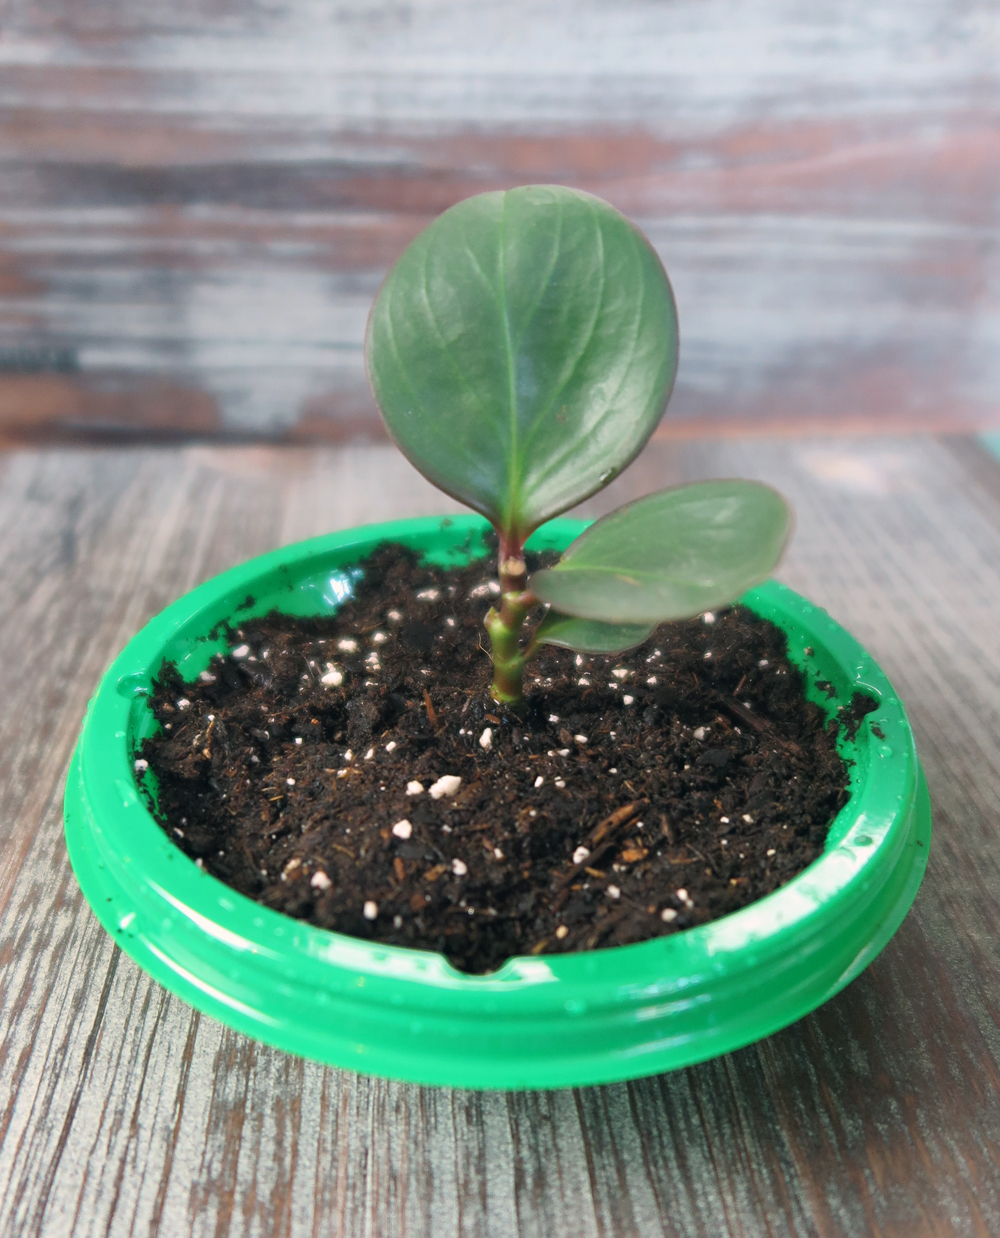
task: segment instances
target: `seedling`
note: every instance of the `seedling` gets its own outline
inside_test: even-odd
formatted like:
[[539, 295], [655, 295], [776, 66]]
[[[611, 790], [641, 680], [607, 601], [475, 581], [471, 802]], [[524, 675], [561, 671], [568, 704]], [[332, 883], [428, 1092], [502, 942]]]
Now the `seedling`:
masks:
[[[688, 617], [729, 603], [773, 571], [790, 532], [791, 514], [781, 495], [763, 484], [740, 480], [716, 480], [666, 489], [626, 505], [588, 527], [551, 568], [527, 574], [524, 543], [537, 527], [606, 486], [640, 451], [662, 417], [678, 365], [676, 308], [666, 272], [648, 241], [625, 217], [599, 198], [558, 186], [531, 186], [473, 196], [445, 212], [413, 241], [387, 276], [372, 307], [366, 339], [366, 361], [373, 392], [392, 437], [417, 469], [441, 489], [486, 516], [499, 534], [500, 605], [485, 616], [494, 666], [493, 697], [516, 708], [523, 702], [524, 665], [545, 642], [587, 653], [614, 654], [641, 644], [660, 622]], [[541, 603], [548, 608], [533, 634], [526, 637], [524, 620]]]

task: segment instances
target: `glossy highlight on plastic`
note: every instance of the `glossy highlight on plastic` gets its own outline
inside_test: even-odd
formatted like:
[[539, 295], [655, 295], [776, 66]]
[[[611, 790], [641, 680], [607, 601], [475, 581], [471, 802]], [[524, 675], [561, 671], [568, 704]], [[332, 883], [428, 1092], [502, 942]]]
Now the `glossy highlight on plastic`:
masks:
[[[225, 618], [235, 623], [275, 608], [297, 616], [332, 612], [359, 561], [381, 540], [403, 541], [440, 564], [456, 564], [485, 553], [486, 522], [476, 516], [408, 520], [348, 530], [276, 550], [208, 581], [157, 615], [123, 650], [94, 693], [70, 769], [65, 798], [66, 837], [73, 867], [93, 911], [126, 953], [161, 983], [208, 1015], [278, 1048], [341, 1067], [422, 1083], [475, 1088], [547, 1088], [603, 1083], [671, 1070], [743, 1046], [800, 1018], [849, 983], [884, 947], [908, 911], [924, 874], [930, 838], [929, 803], [904, 708], [877, 664], [828, 614], [774, 581], [750, 591], [742, 601], [788, 633], [790, 657], [804, 669], [812, 698], [830, 711], [860, 689], [880, 702], [841, 749], [851, 761], [851, 799], [832, 824], [824, 855], [778, 891], [721, 920], [646, 943], [576, 954], [511, 959], [491, 976], [463, 976], [436, 954], [370, 943], [320, 929], [260, 906], [195, 866], [157, 825], [138, 790], [133, 769], [135, 748], [155, 725], [146, 698], [152, 678], [167, 657], [190, 679], [205, 667], [225, 640], [209, 636]], [[582, 531], [583, 522], [562, 519], [548, 524], [528, 546], [561, 549]], [[831, 702], [815, 681], [832, 682], [838, 696]]]

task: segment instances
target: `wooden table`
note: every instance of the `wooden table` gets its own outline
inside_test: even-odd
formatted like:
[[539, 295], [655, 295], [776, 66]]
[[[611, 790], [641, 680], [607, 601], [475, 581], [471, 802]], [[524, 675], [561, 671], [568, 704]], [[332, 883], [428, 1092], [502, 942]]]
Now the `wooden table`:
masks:
[[284, 1056], [202, 1017], [147, 978], [115, 946], [87, 909], [68, 864], [60, 823], [63, 776], [88, 695], [113, 655], [149, 616], [204, 577], [282, 542], [377, 518], [452, 509], [388, 447], [29, 451], [0, 456], [0, 795], [3, 847], [0, 859], [0, 1231], [4, 1236], [213, 1235], [599, 1238], [670, 1235], [1000, 1235], [1000, 704], [1000, 469], [966, 441], [863, 439], [654, 443], [606, 497], [610, 503], [686, 476], [745, 474], [778, 484], [798, 508], [797, 537], [780, 575], [841, 619], [876, 655], [907, 701], [932, 792], [935, 833], [926, 880], [912, 912], [880, 958], [849, 988], [810, 1017], [754, 1046], [690, 1069], [625, 1085], [517, 1094], [440, 1091], [358, 1076]]

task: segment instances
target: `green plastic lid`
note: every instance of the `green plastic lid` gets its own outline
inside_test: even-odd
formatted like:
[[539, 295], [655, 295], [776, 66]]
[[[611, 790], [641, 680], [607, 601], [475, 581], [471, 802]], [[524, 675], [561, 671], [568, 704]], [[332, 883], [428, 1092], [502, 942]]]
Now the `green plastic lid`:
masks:
[[[824, 855], [778, 891], [721, 920], [646, 943], [576, 954], [514, 958], [488, 977], [462, 975], [436, 954], [370, 943], [311, 926], [260, 906], [195, 866], [156, 824], [137, 789], [133, 767], [137, 745], [156, 728], [146, 695], [164, 659], [173, 659], [191, 680], [225, 644], [210, 635], [224, 619], [236, 624], [275, 608], [296, 615], [332, 613], [351, 587], [353, 567], [380, 541], [401, 540], [440, 564], [459, 564], [484, 553], [485, 522], [473, 516], [417, 519], [349, 530], [279, 549], [210, 580], [162, 611], [126, 646], [102, 680], [88, 710], [66, 783], [65, 828], [71, 861], [85, 895], [102, 924], [143, 969], [199, 1010], [281, 1049], [342, 1067], [415, 1082], [478, 1088], [545, 1088], [605, 1083], [680, 1067], [737, 1048], [796, 1020], [841, 989], [877, 955], [899, 925], [918, 891], [931, 837], [929, 804], [905, 711], [884, 674], [859, 644], [821, 609], [773, 581], [747, 593], [743, 603], [786, 630], [791, 658], [805, 670], [811, 697], [830, 711], [834, 706], [815, 681], [832, 683], [842, 704], [860, 690], [880, 702], [841, 750], [850, 761], [851, 797], [832, 825]], [[560, 519], [544, 527], [529, 546], [563, 548], [584, 525]]]

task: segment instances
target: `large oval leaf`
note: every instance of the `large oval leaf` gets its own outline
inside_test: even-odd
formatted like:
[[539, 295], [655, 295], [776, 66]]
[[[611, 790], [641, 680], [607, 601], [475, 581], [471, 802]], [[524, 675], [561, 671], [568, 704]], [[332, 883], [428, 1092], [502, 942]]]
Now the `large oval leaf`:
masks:
[[445, 212], [411, 244], [388, 275], [373, 304], [366, 339], [366, 361], [373, 392], [393, 438], [415, 466], [437, 486], [487, 516], [500, 529], [523, 540], [533, 528], [596, 491], [635, 457], [660, 419], [672, 387], [677, 357], [676, 312], [666, 272], [646, 239], [623, 215], [597, 197], [557, 186], [533, 186], [471, 197]]
[[781, 494], [762, 484], [738, 479], [696, 483], [661, 491], [620, 508], [591, 526], [573, 542], [555, 567], [532, 574], [528, 585], [532, 593], [559, 611], [582, 618], [621, 623], [653, 623], [690, 616], [732, 602], [748, 588], [766, 578], [778, 563], [792, 526], [791, 512]]

